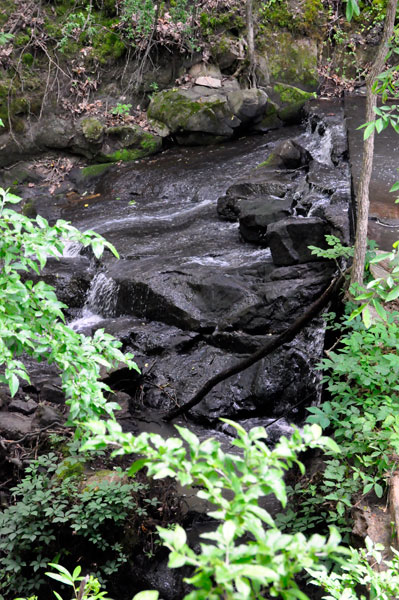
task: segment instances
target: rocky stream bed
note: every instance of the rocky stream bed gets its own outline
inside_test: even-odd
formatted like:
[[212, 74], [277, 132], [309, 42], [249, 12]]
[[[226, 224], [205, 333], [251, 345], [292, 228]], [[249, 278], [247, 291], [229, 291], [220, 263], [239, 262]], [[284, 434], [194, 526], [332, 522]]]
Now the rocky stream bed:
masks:
[[[138, 162], [108, 166], [102, 174], [86, 174], [76, 167], [53, 196], [39, 182], [17, 188], [31, 214], [39, 213], [51, 222], [62, 217], [82, 229], [95, 229], [116, 246], [120, 260], [107, 253], [100, 262], [70, 244], [59, 261], [49, 260], [43, 276], [56, 288], [59, 299], [67, 304], [70, 326], [88, 334], [101, 327], [121, 340], [125, 349], [134, 353], [142, 375], [122, 369], [106, 376], [122, 406], [121, 421], [125, 429], [135, 432], [149, 430], [168, 435], [172, 427], [162, 422], [163, 413], [188, 401], [207, 379], [263, 345], [291, 325], [326, 288], [334, 275], [334, 263], [316, 258], [308, 249], [308, 245], [325, 246], [324, 235], [332, 233], [348, 244], [351, 236], [351, 188], [346, 131], [342, 106], [313, 101], [306, 106], [304, 124], [286, 127], [263, 135], [227, 142], [217, 147], [173, 148]], [[307, 407], [320, 399], [320, 376], [315, 367], [323, 351], [325, 329], [321, 318], [317, 318], [292, 341], [248, 369], [218, 385], [188, 414], [188, 424], [202, 437], [216, 435], [228, 447], [232, 432], [219, 418], [232, 418], [249, 428], [258, 424], [267, 425], [271, 443], [294, 424], [302, 424]], [[12, 401], [5, 390], [1, 390], [0, 435], [14, 441], [64, 417], [64, 399], [58, 374], [47, 366], [31, 364], [31, 385], [23, 387]], [[148, 586], [156, 586], [165, 599], [176, 598], [176, 579], [158, 564], [140, 571]], [[200, 514], [205, 509], [186, 499], [193, 514]]]

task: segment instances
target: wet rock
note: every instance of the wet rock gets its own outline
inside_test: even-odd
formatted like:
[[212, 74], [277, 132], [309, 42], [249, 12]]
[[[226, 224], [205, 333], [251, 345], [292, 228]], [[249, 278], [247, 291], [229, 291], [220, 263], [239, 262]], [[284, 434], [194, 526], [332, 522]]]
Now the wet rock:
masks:
[[240, 202], [240, 215], [239, 220], [240, 228], [240, 232], [244, 240], [253, 243], [264, 245], [268, 245], [266, 235], [270, 224], [286, 218], [292, 213], [291, 208], [292, 203], [291, 199], [284, 200], [276, 199], [272, 197], [266, 197], [253, 200], [248, 200]]
[[65, 420], [62, 414], [56, 409], [45, 404], [39, 404], [34, 416], [33, 426], [36, 428], [41, 428], [46, 427], [53, 424], [62, 424]]
[[15, 412], [20, 413], [25, 415], [29, 415], [33, 413], [36, 409], [38, 405], [33, 399], [24, 400], [17, 398], [13, 398], [8, 407], [9, 412]]
[[95, 154], [100, 160], [116, 162], [121, 160], [126, 161], [136, 160], [155, 153], [161, 149], [162, 145], [162, 139], [161, 137], [145, 131], [141, 128], [137, 126], [120, 125], [120, 126], [109, 127], [105, 130], [104, 139], [100, 150]]
[[309, 152], [294, 140], [285, 140], [278, 145], [266, 161], [267, 165], [271, 167], [273, 166], [283, 168], [292, 169], [296, 169], [308, 164], [311, 158]]
[[308, 183], [315, 189], [328, 194], [334, 193], [340, 185], [340, 181], [345, 180], [341, 169], [327, 166], [321, 164], [316, 161], [311, 161], [309, 168], [309, 172], [307, 178]]
[[317, 217], [309, 217], [300, 219], [291, 217], [287, 219], [271, 224], [268, 229], [266, 242], [270, 247], [274, 264], [278, 266], [290, 265], [318, 260], [307, 247], [311, 245], [323, 248], [326, 248], [325, 236], [329, 231], [324, 221]]
[[268, 100], [267, 94], [263, 91], [259, 89], [250, 89], [246, 90], [238, 90], [229, 93], [227, 97], [233, 114], [243, 123], [247, 123], [264, 114]]
[[[88, 289], [93, 276], [93, 272], [89, 258], [82, 256], [72, 257], [74, 258], [62, 257], [58, 259], [53, 258], [49, 258], [46, 265], [39, 278], [55, 288], [58, 299], [70, 308], [78, 308], [82, 306]], [[30, 274], [29, 277], [35, 282], [39, 280], [38, 276]]]
[[43, 401], [61, 405], [65, 403], [65, 394], [60, 386], [50, 382], [46, 382], [41, 386], [40, 393], [40, 400]]
[[231, 276], [220, 274], [213, 275], [207, 268], [199, 266], [190, 269], [176, 268], [163, 269], [158, 272], [143, 272], [141, 265], [127, 265], [120, 262], [111, 269], [110, 274], [119, 287], [116, 311], [120, 314], [128, 314], [165, 323], [191, 331], [206, 330], [213, 330], [221, 320], [229, 320], [242, 306], [257, 303], [257, 297], [241, 282]]
[[22, 437], [31, 431], [32, 427], [33, 417], [24, 415], [16, 412], [0, 412], [0, 435], [7, 439], [16, 440]]

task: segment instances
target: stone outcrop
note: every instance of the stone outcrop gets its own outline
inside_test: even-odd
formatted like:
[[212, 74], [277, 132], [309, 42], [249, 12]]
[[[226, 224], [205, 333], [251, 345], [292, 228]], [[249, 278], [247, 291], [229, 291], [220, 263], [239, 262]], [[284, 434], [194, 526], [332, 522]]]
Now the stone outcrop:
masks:
[[[235, 131], [244, 126], [255, 125], [271, 110], [267, 95], [262, 89], [251, 89], [241, 90], [236, 80], [203, 76], [196, 79], [193, 87], [186, 89], [182, 88], [163, 91], [153, 96], [148, 111], [150, 119], [163, 123], [175, 137], [179, 144], [199, 144], [214, 143], [232, 137]], [[220, 85], [208, 85], [212, 82], [219, 81]]]
[[102, 162], [111, 162], [136, 160], [155, 153], [161, 149], [162, 143], [161, 136], [147, 131], [136, 125], [124, 124], [108, 127], [99, 118], [85, 117], [77, 121], [59, 116], [54, 115], [41, 122], [37, 123], [32, 126], [28, 135], [19, 135], [6, 133], [0, 136], [0, 167], [5, 166], [26, 157], [50, 151], [65, 151], [82, 156], [91, 161]]

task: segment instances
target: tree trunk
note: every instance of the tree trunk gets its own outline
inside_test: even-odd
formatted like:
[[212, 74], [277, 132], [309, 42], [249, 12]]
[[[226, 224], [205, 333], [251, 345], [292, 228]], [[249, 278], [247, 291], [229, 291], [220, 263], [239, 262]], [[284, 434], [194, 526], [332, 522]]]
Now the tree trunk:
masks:
[[252, 87], [256, 87], [256, 80], [255, 69], [256, 65], [255, 60], [255, 53], [254, 32], [253, 9], [253, 0], [246, 0], [246, 18], [247, 40], [247, 45], [249, 64], [249, 82]]
[[[369, 187], [372, 171], [373, 164], [374, 142], [375, 129], [364, 143], [362, 165], [356, 197], [357, 209], [357, 219], [355, 244], [353, 264], [351, 274], [351, 283], [363, 284], [365, 257], [367, 245], [367, 236], [369, 205]], [[384, 66], [390, 38], [392, 37], [398, 0], [389, 0], [386, 11], [383, 34], [376, 56], [366, 80], [366, 122], [370, 122], [375, 121], [375, 114], [374, 109], [377, 104], [377, 97], [373, 92], [373, 86], [377, 77], [382, 71]]]

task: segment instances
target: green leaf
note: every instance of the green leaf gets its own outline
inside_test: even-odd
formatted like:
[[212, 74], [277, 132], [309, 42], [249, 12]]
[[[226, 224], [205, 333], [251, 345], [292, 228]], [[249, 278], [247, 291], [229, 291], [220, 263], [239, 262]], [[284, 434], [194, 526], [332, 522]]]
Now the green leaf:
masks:
[[228, 520], [223, 524], [222, 529], [222, 534], [224, 538], [224, 540], [227, 545], [231, 543], [233, 541], [235, 533], [237, 528], [235, 523], [230, 520]]
[[168, 563], [168, 567], [171, 568], [179, 568], [185, 565], [187, 562], [185, 555], [177, 553], [178, 552], [171, 552], [169, 555]]
[[19, 388], [19, 380], [17, 376], [16, 376], [13, 372], [8, 380], [8, 381], [10, 392], [12, 397], [14, 397], [17, 392]]
[[394, 182], [396, 183], [391, 187], [389, 191], [392, 192], [398, 191], [399, 189], [399, 180], [398, 182]]
[[399, 296], [399, 285], [396, 286], [396, 287], [391, 290], [388, 294], [385, 299], [386, 302], [389, 302], [398, 298]]
[[148, 459], [138, 459], [129, 467], [128, 471], [128, 475], [131, 476], [135, 475], [138, 471], [142, 469], [148, 463]]
[[370, 327], [372, 322], [371, 317], [369, 306], [365, 306], [365, 307], [362, 313], [362, 319], [364, 324], [367, 330]]
[[374, 490], [378, 498], [380, 498], [383, 496], [384, 490], [383, 492], [383, 488], [380, 484], [376, 483], [374, 485]]
[[363, 138], [365, 140], [366, 140], [373, 134], [375, 126], [375, 121], [371, 121], [373, 122], [368, 123], [364, 131]]
[[152, 591], [146, 590], [140, 592], [134, 596], [132, 600], [158, 600], [159, 596], [159, 592], [156, 591]]
[[49, 577], [62, 583], [73, 587], [74, 585], [72, 580], [65, 575], [54, 573], [46, 572], [45, 574]]

